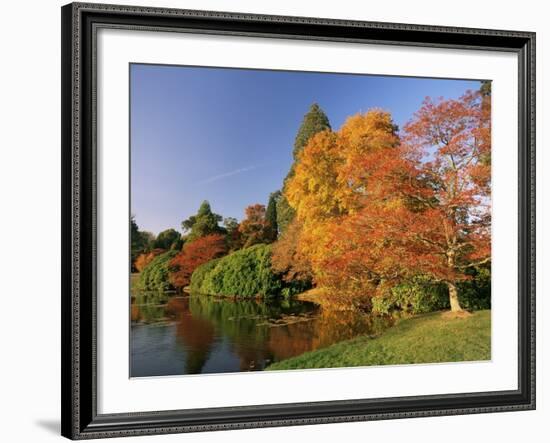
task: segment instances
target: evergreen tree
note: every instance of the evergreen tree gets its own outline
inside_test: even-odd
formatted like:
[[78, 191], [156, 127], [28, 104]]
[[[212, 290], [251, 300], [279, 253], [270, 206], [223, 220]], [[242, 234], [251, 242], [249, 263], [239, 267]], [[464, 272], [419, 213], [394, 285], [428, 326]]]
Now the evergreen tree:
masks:
[[[293, 155], [294, 161], [284, 181], [283, 190], [283, 194], [288, 181], [294, 174], [295, 166], [301, 152], [312, 136], [322, 131], [331, 129], [330, 123], [327, 116], [317, 103], [313, 103], [304, 117], [295, 139], [293, 151]], [[282, 195], [276, 204], [276, 209], [278, 229], [279, 233], [283, 233], [289, 224], [294, 218], [295, 212], [288, 202], [285, 196]]]
[[172, 245], [176, 243], [180, 240], [181, 234], [174, 229], [170, 228], [159, 233], [154, 243], [154, 248], [165, 249], [163, 250], [174, 249]]
[[134, 263], [138, 255], [142, 252], [143, 246], [142, 238], [140, 234], [139, 228], [135, 220], [134, 215], [131, 215], [130, 223], [131, 233], [130, 237], [131, 239], [131, 267], [134, 272]]
[[227, 232], [226, 236], [230, 252], [236, 250], [242, 247], [241, 235], [239, 229], [239, 223], [237, 219], [233, 217], [228, 217], [223, 220], [224, 227]]
[[277, 201], [276, 206], [277, 223], [279, 234], [283, 234], [286, 230], [289, 225], [295, 217], [295, 212], [284, 195], [282, 195], [280, 199]]
[[294, 160], [296, 161], [300, 152], [301, 152], [311, 137], [317, 133], [331, 128], [328, 118], [324, 112], [317, 103], [313, 103], [308, 112], [304, 117], [295, 139], [293, 154]]
[[135, 265], [135, 261], [140, 254], [150, 249], [151, 249], [154, 240], [154, 236], [149, 232], [144, 231], [140, 231], [138, 226], [135, 220], [135, 216], [131, 215], [130, 223], [130, 227], [131, 233], [130, 232], [131, 244], [131, 269], [133, 273], [136, 270]]
[[266, 211], [266, 219], [270, 226], [272, 231], [272, 240], [274, 241], [277, 239], [279, 230], [278, 228], [277, 215], [277, 203], [281, 197], [281, 191], [278, 190], [270, 194]]
[[238, 230], [238, 227], [239, 223], [237, 219], [233, 217], [228, 217], [223, 220], [223, 222], [224, 226], [227, 231], [228, 235], [232, 234], [234, 231]]
[[196, 215], [190, 217], [182, 222], [182, 228], [185, 232], [189, 232], [185, 242], [189, 242], [201, 237], [212, 234], [225, 234], [226, 230], [218, 224], [222, 221], [222, 216], [212, 212], [209, 202], [205, 200], [202, 203]]

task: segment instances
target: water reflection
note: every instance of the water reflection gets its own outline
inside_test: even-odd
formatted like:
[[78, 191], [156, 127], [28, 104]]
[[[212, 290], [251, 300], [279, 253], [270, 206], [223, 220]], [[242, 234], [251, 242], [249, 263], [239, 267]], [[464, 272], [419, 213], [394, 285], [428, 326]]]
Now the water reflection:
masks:
[[131, 312], [131, 377], [146, 376], [231, 372], [262, 370], [269, 364], [363, 334], [377, 334], [389, 326], [391, 319], [380, 317], [368, 317], [347, 311], [332, 311], [324, 309], [310, 302], [281, 300], [272, 301], [223, 299], [196, 295], [183, 297], [152, 293], [142, 293], [132, 297]]

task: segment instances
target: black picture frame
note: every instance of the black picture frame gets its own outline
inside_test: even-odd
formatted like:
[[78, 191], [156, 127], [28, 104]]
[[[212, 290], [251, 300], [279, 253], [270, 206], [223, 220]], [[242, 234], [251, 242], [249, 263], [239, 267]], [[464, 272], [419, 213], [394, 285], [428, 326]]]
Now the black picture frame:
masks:
[[[73, 3], [62, 7], [62, 97], [62, 433], [72, 439], [97, 438], [244, 428], [294, 425], [523, 410], [535, 409], [535, 33], [525, 32], [293, 17], [273, 16], [97, 4]], [[362, 399], [338, 401], [159, 411], [136, 413], [98, 414], [96, 376], [96, 180], [97, 174], [95, 124], [95, 31], [99, 28], [143, 29], [150, 31], [196, 32], [231, 35], [466, 49], [513, 52], [518, 55], [519, 139], [518, 149], [519, 173], [518, 326], [519, 364], [518, 390], [374, 399]]]

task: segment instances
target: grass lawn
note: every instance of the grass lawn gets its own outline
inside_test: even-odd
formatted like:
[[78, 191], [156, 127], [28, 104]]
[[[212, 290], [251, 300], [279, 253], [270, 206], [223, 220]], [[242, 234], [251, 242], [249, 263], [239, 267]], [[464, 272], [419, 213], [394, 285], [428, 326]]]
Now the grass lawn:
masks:
[[335, 344], [326, 348], [313, 351], [270, 365], [266, 370], [277, 370], [342, 367], [422, 363], [489, 360], [491, 356], [491, 310], [473, 312], [471, 316], [460, 318], [450, 318], [447, 313], [438, 312], [421, 315], [401, 321], [377, 338], [360, 337]]

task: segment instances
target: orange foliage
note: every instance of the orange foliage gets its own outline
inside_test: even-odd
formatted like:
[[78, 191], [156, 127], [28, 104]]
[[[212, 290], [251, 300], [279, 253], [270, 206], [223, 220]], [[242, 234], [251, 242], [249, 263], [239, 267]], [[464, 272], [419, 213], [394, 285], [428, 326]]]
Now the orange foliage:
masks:
[[490, 104], [477, 92], [470, 92], [460, 99], [434, 102], [428, 99], [405, 127], [405, 135], [400, 145], [389, 114], [377, 110], [351, 117], [337, 133], [326, 131], [312, 138], [302, 152], [293, 177], [288, 184], [285, 194], [302, 226], [296, 241], [297, 252], [309, 259], [316, 283], [353, 296], [353, 301], [360, 304], [373, 295], [418, 274], [430, 275], [434, 281], [444, 281], [449, 287], [453, 309], [459, 308], [457, 300], [452, 300], [452, 291], [456, 292], [456, 282], [466, 279], [465, 268], [490, 261]]
[[303, 248], [299, 248], [298, 245], [302, 229], [302, 224], [298, 219], [293, 219], [290, 223], [287, 228], [278, 241], [274, 243], [272, 251], [272, 266], [275, 272], [284, 274], [284, 279], [288, 281], [299, 280], [304, 280], [311, 281], [312, 273], [310, 262], [307, 257], [303, 254]]
[[[389, 114], [375, 109], [365, 114], [360, 114], [350, 117], [338, 132], [325, 131], [312, 137], [300, 155], [295, 170], [295, 174], [286, 186], [285, 194], [291, 206], [296, 210], [299, 223], [294, 234], [295, 256], [301, 259], [288, 268], [312, 268], [316, 283], [327, 284], [323, 260], [332, 256], [326, 240], [333, 223], [337, 223], [354, 213], [361, 208], [367, 195], [365, 185], [367, 180], [374, 185], [377, 178], [368, 176], [368, 170], [364, 167], [357, 167], [360, 161], [373, 161], [377, 158], [381, 159], [380, 153], [394, 150], [398, 143], [394, 125]], [[279, 263], [284, 256], [274, 252], [274, 262]], [[350, 280], [346, 274], [339, 274], [341, 280]], [[278, 251], [277, 244], [274, 249]]]
[[368, 170], [357, 166], [372, 155], [386, 149], [396, 147], [399, 141], [390, 114], [379, 110], [372, 110], [365, 114], [358, 114], [349, 118], [338, 132], [323, 131], [311, 138], [299, 157], [294, 176], [287, 186], [285, 194], [291, 206], [297, 211], [297, 215], [307, 224], [311, 222], [316, 224], [320, 221], [349, 213], [361, 206], [365, 196], [364, 186], [367, 179]]
[[246, 217], [239, 225], [238, 230], [240, 234], [243, 247], [249, 247], [261, 243], [271, 243], [274, 237], [273, 232], [273, 228], [266, 218], [266, 209], [264, 205], [258, 204], [248, 206], [245, 210]]
[[170, 262], [171, 271], [169, 275], [169, 281], [175, 288], [180, 289], [189, 285], [192, 273], [199, 266], [209, 261], [227, 254], [227, 245], [225, 236], [220, 234], [210, 234], [199, 238], [185, 245], [182, 251], [175, 256]]
[[164, 250], [159, 248], [156, 248], [149, 252], [143, 253], [141, 254], [137, 257], [134, 265], [138, 272], [142, 272], [145, 267], [157, 256], [164, 252]]

